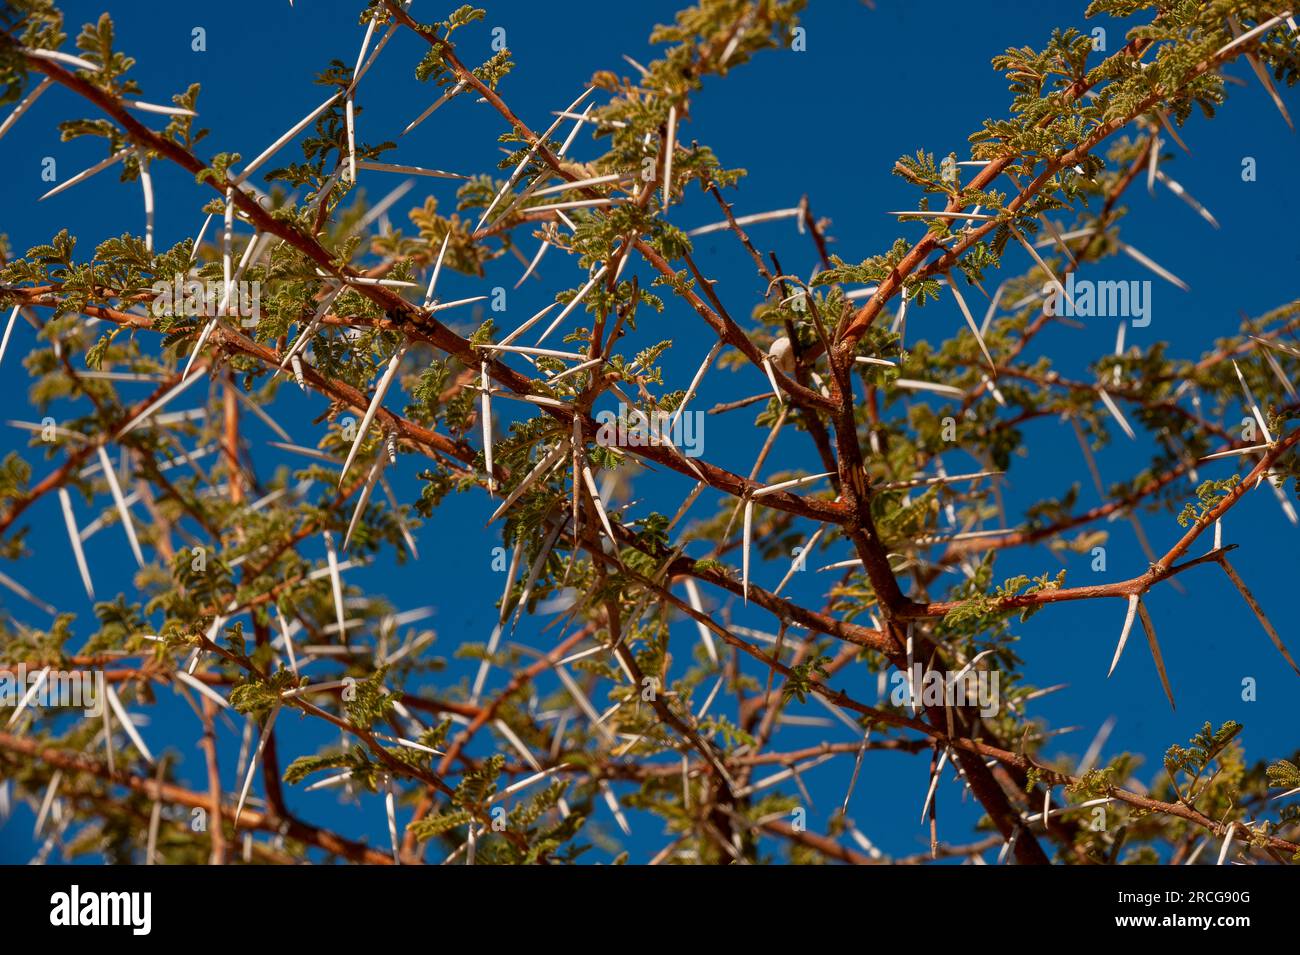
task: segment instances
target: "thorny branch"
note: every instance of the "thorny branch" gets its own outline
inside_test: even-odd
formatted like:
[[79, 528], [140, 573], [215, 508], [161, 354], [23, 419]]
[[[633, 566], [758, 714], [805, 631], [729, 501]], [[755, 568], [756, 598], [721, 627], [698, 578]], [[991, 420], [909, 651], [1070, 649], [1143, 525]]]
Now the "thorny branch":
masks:
[[[1129, 607], [1115, 662], [1139, 613], [1165, 690], [1174, 701], [1145, 597], [1158, 584], [1218, 563], [1293, 669], [1290, 652], [1226, 557], [1222, 519], [1249, 492], [1268, 484], [1295, 522], [1281, 488], [1294, 477], [1298, 302], [1280, 307], [1194, 363], [1131, 347], [1094, 364], [1095, 382], [1064, 378], [1029, 350], [1059, 318], [1043, 302], [1062, 281], [1120, 251], [1150, 262], [1120, 238], [1123, 192], [1162, 162], [1160, 133], [1224, 99], [1222, 68], [1249, 56], [1292, 83], [1299, 69], [1294, 25], [1269, 3], [1137, 4], [1155, 14], [1120, 50], [1089, 67], [1090, 38], [1058, 31], [1044, 51], [1013, 50], [996, 60], [1017, 93], [1012, 116], [973, 136], [971, 181], [922, 153], [895, 171], [945, 204], [903, 216], [927, 224], [925, 237], [853, 266], [837, 258], [807, 196], [784, 213], [738, 218], [723, 192], [739, 177], [682, 132], [703, 82], [790, 40], [801, 0], [706, 1], [656, 32], [666, 54], [628, 79], [605, 70], [545, 134], [531, 128], [497, 90], [512, 65], [505, 51], [470, 69], [450, 38], [482, 16], [467, 6], [438, 24], [420, 24], [398, 0], [368, 2], [361, 18], [380, 39], [323, 79], [337, 91], [302, 124], [305, 160], [261, 175], [306, 191], [303, 203], [251, 187], [259, 161], [196, 154], [195, 88], [168, 107], [141, 106], [106, 19], [81, 34], [76, 58], [62, 52], [61, 16], [43, 0], [19, 0], [26, 19], [3, 36], [0, 80], [39, 77], [79, 95], [100, 117], [64, 126], [65, 135], [102, 135], [134, 179], [155, 159], [174, 163], [216, 192], [209, 214], [255, 230], [238, 254], [228, 224], [219, 247], [189, 241], [163, 253], [131, 236], [76, 263], [67, 234], [4, 264], [0, 302], [31, 322], [51, 348], [28, 360], [48, 395], [92, 404], [42, 437], [60, 463], [37, 483], [15, 456], [0, 468], [5, 557], [23, 554], [20, 519], [48, 494], [59, 497], [79, 562], [82, 551], [68, 492], [112, 493], [114, 518], [156, 554], [136, 579], [145, 603], [98, 603], [100, 628], [76, 654], [65, 650], [71, 624], [4, 627], [0, 674], [116, 664], [104, 681], [146, 705], [156, 685], [175, 688], [199, 716], [206, 793], [114, 764], [146, 758], [130, 717], [106, 718], [101, 735], [24, 701], [0, 741], [0, 764], [26, 797], [89, 818], [110, 811], [112, 788], [212, 814], [209, 837], [171, 833], [164, 859], [234, 862], [227, 835], [271, 834], [261, 856], [278, 860], [319, 852], [363, 863], [420, 862], [443, 840], [453, 861], [562, 862], [578, 858], [584, 823], [605, 810], [625, 832], [630, 808], [663, 816], [674, 839], [652, 861], [759, 862], [775, 838], [795, 860], [881, 861], [844, 809], [823, 836], [787, 820], [805, 801], [808, 764], [882, 750], [930, 755], [930, 860], [997, 850], [1021, 863], [1114, 861], [1132, 822], [1147, 845], [1183, 858], [1199, 829], [1271, 861], [1295, 852], [1294, 819], [1268, 820], [1258, 794], [1279, 779], [1300, 789], [1290, 762], [1247, 773], [1232, 728], [1205, 729], [1147, 788], [1125, 757], [1071, 771], [1045, 751], [1050, 729], [1024, 712], [1035, 696], [1009, 647], [1011, 618], [1070, 601], [1122, 598]], [[354, 104], [364, 72], [399, 30], [423, 41], [417, 76], [453, 98], [480, 99], [508, 124], [508, 178], [468, 177], [453, 215], [413, 210], [418, 238], [352, 232], [366, 205], [343, 206], [360, 169], [410, 170], [359, 140]], [[510, 564], [492, 637], [469, 652], [479, 667], [472, 683], [428, 692], [430, 632], [412, 632], [393, 650], [399, 613], [342, 582], [343, 554], [417, 556], [413, 522], [458, 492], [498, 494]], [[587, 277], [507, 336], [488, 321], [467, 337], [440, 318], [442, 269], [476, 276], [530, 232], [542, 241], [527, 276], [550, 248], [575, 255]], [[1189, 529], [1139, 576], [1071, 588], [1045, 574], [990, 589], [997, 554], [1041, 542], [1086, 553], [1103, 520], [1136, 512], [1188, 501], [1179, 518]], [[1076, 427], [1103, 503], [1081, 512], [1049, 499], [1017, 528], [1002, 515], [1001, 477], [1027, 423], [1057, 415]], [[609, 402], [624, 426], [680, 418], [721, 365], [733, 367], [760, 396], [719, 404], [714, 411], [755, 407], [764, 445], [753, 467], [721, 467], [668, 440], [608, 440]], [[298, 484], [253, 473], [244, 404], [264, 419], [289, 368], [301, 387], [327, 399], [328, 436], [314, 448], [280, 444], [311, 461]], [[746, 321], [675, 221], [693, 182], [714, 203], [757, 274], [763, 304]], [[912, 679], [921, 673], [1006, 671], [1012, 689], [995, 717], [962, 700], [862, 702], [827, 681], [861, 673]], [[392, 841], [387, 853], [303, 821], [290, 808], [294, 786], [325, 770], [320, 783], [384, 795]], [[653, 289], [668, 288], [716, 341], [688, 390], [663, 391], [662, 346], [620, 354], [666, 305]], [[157, 309], [152, 279], [219, 279], [228, 303], [237, 274], [283, 290], [251, 328], [227, 308], [190, 317]], [[948, 759], [997, 834], [965, 845], [941, 845], [935, 779]], [[1152, 468], [1109, 490], [1102, 486], [1091, 447], [1133, 430], [1120, 401], [1158, 449]], [[745, 225], [793, 213], [820, 265], [804, 278], [766, 260]], [[782, 719], [812, 696], [862, 739], [775, 752]], [[938, 297], [947, 284], [972, 333], [909, 347], [905, 310]], [[817, 542], [852, 554], [820, 604], [780, 594]], [[684, 502], [638, 512], [611, 497], [657, 466], [695, 483]], [[286, 707], [351, 741], [285, 764], [275, 716]], [[224, 790], [216, 728], [231, 707], [247, 716], [243, 792]], [[1034, 267], [1004, 282], [978, 328], [959, 284], [974, 288], [1024, 246]], [[419, 505], [402, 506], [384, 476], [411, 455], [426, 462]], [[161, 409], [203, 375], [214, 381], [198, 425]], [[777, 587], [759, 586], [750, 556], [766, 570], [808, 523], [798, 559]], [[513, 640], [519, 616], [544, 617], [543, 598], [561, 606], [537, 650]], [[1198, 463], [1242, 457], [1252, 466], [1228, 481], [1193, 483]], [[568, 150], [584, 125], [608, 142], [605, 154], [579, 161]], [[154, 385], [148, 397], [123, 403], [108, 368]], [[1128, 816], [1098, 831], [1073, 815], [1100, 803]], [[106, 451], [116, 444], [132, 462], [130, 504]], [[784, 428], [807, 435], [811, 471], [792, 463]], [[960, 450], [982, 464], [975, 475], [948, 474], [943, 457]], [[747, 605], [768, 617], [776, 636], [731, 621]], [[1178, 774], [1218, 766], [1194, 797], [1184, 796]], [[707, 491], [718, 498], [718, 516], [682, 526]], [[191, 442], [206, 437], [219, 452], [206, 473]], [[139, 108], [173, 117], [162, 133], [132, 115]], [[1209, 527], [1216, 541], [1204, 556], [1184, 559]], [[422, 305], [403, 292], [431, 269]], [[502, 404], [530, 410], [501, 432]], [[929, 595], [952, 570], [962, 579], [939, 600]], [[754, 767], [781, 764], [773, 780], [751, 781]], [[521, 337], [543, 320], [554, 323], [528, 347]], [[598, 88], [609, 101], [573, 113]], [[306, 546], [324, 537], [326, 566]], [[395, 806], [415, 805], [403, 832]], [[92, 345], [93, 322], [114, 330]], [[87, 755], [102, 737], [107, 763]], [[263, 797], [248, 796], [259, 765]], [[494, 670], [509, 678], [483, 693]]]

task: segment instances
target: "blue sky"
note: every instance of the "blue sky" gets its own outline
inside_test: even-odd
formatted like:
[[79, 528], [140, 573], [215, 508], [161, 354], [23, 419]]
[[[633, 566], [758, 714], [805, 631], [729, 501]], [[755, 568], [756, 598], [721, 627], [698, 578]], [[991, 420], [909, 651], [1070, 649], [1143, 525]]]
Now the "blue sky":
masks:
[[[914, 191], [888, 172], [898, 156], [918, 150], [966, 155], [966, 137], [987, 117], [1006, 115], [1010, 94], [988, 60], [1008, 46], [1042, 45], [1054, 26], [1092, 30], [1082, 2], [876, 3], [814, 1], [806, 15], [807, 51], [769, 51], [723, 81], [707, 81], [679, 138], [709, 144], [723, 164], [750, 172], [730, 197], [738, 215], [791, 206], [807, 191], [815, 214], [832, 219], [833, 251], [851, 262], [882, 251], [899, 235], [917, 238], [920, 230], [883, 214], [914, 201]], [[1121, 601], [1061, 604], [1016, 627], [1030, 683], [1071, 685], [1036, 706], [1052, 725], [1081, 727], [1057, 740], [1057, 751], [1080, 755], [1103, 720], [1118, 719], [1104, 754], [1126, 750], [1145, 754], [1149, 779], [1169, 743], [1183, 742], [1205, 721], [1240, 720], [1249, 757], [1277, 759], [1296, 747], [1286, 707], [1296, 681], [1227, 581], [1207, 567], [1184, 576], [1187, 594], [1162, 586], [1149, 596], [1180, 709], [1171, 715], [1146, 649], [1136, 640], [1113, 678], [1104, 678], [1125, 609]], [[1295, 221], [1297, 142], [1243, 63], [1229, 72], [1246, 79], [1212, 123], [1196, 116], [1181, 133], [1193, 152], [1167, 167], [1223, 224], [1215, 232], [1167, 190], [1152, 198], [1139, 183], [1128, 191], [1125, 238], [1191, 284], [1189, 294], [1156, 280], [1151, 326], [1128, 331], [1130, 345], [1167, 341], [1172, 354], [1189, 358], [1237, 329], [1241, 312], [1256, 314], [1292, 298], [1300, 248], [1286, 223]], [[148, 101], [163, 102], [192, 82], [202, 83], [198, 124], [212, 130], [199, 151], [255, 153], [322, 100], [310, 78], [335, 58], [352, 64], [361, 36], [357, 3], [232, 0], [218, 13], [176, 5], [116, 4], [118, 45], [139, 61], [132, 72]], [[561, 7], [503, 0], [457, 38], [465, 60], [487, 59], [492, 27], [503, 27], [517, 67], [500, 88], [504, 99], [534, 128], [546, 127], [597, 69], [628, 70], [619, 54], [647, 60], [649, 28], [672, 17], [675, 3], [572, 0]], [[104, 157], [99, 141], [58, 142], [57, 121], [93, 112], [58, 88], [48, 93], [0, 144], [0, 227], [18, 253], [68, 226], [85, 257], [103, 238], [144, 228], [139, 186], [107, 173], [39, 205], [42, 159], [55, 157], [60, 181]], [[403, 608], [435, 603], [436, 652], [449, 656], [458, 642], [487, 640], [502, 580], [489, 566], [497, 539], [482, 526], [493, 505], [480, 494], [457, 497], [418, 532], [422, 561], [353, 572], [347, 580]], [[917, 823], [928, 780], [926, 757], [874, 753], [864, 768], [849, 816], [886, 852], [919, 852], [928, 836]], [[1295, 533], [1263, 490], [1232, 510], [1225, 540], [1242, 544], [1234, 562], [1292, 646], [1300, 645], [1294, 620], [1281, 613], [1296, 573]], [[490, 107], [462, 96], [406, 137], [385, 160], [469, 172], [495, 168], [502, 122]], [[393, 138], [430, 100], [412, 73], [424, 44], [401, 30], [359, 88], [358, 138], [371, 143]], [[1081, 485], [1080, 506], [1096, 503], [1074, 436], [1049, 419], [1024, 429], [1030, 453], [1012, 466], [1009, 508]], [[33, 557], [7, 570], [45, 598], [90, 618], [53, 496], [28, 512]], [[734, 316], [745, 317], [764, 291], [748, 258], [728, 235], [701, 238], [697, 258]], [[156, 163], [158, 246], [195, 234], [210, 196], [188, 174]], [[643, 324], [641, 341], [674, 340], [665, 371], [683, 387], [713, 339], [688, 306], [671, 300], [665, 314]], [[290, 805], [307, 818], [386, 844], [380, 796], [345, 805], [329, 794], [290, 793]], [[145, 733], [156, 750], [172, 746], [189, 781], [202, 773], [193, 715], [164, 688]], [[1068, 375], [1113, 348], [1115, 328], [1108, 320], [1079, 329], [1051, 326], [1034, 345]], [[747, 471], [762, 437], [741, 413], [706, 423], [705, 457], [734, 471]], [[1126, 521], [1112, 524], [1107, 573], [1092, 574], [1084, 557], [1067, 558], [1068, 584], [1100, 583], [1140, 574], [1147, 564]], [[552, 252], [498, 321], [509, 328], [578, 280], [577, 269]], [[99, 593], [130, 592], [130, 558], [119, 528], [87, 544]], [[751, 228], [758, 248], [777, 251], [786, 270], [808, 273], [817, 261], [811, 243], [787, 220]], [[814, 829], [842, 799], [852, 760], [840, 759], [809, 773]], [[19, 325], [0, 382], [8, 417], [31, 417], [18, 361], [33, 333]], [[961, 842], [978, 814], [949, 780], [940, 789], [940, 836]], [[946, 339], [963, 323], [951, 301], [942, 300], [909, 319], [909, 338]], [[281, 419], [301, 444], [316, 444], [321, 399], [287, 396]], [[444, 294], [453, 299], [516, 282], [521, 266], [508, 256], [491, 266], [486, 282], [449, 275]], [[1150, 460], [1150, 448], [1120, 440], [1098, 455], [1104, 478], [1117, 481]], [[762, 380], [750, 370], [711, 377], [698, 406], [761, 391]], [[0, 862], [27, 861], [32, 815], [24, 806], [0, 832]], [[279, 722], [283, 760], [331, 741], [293, 717]], [[994, 578], [1061, 569], [1058, 559], [1042, 549], [1000, 559]], [[394, 226], [430, 193], [447, 209], [454, 201], [455, 184], [424, 179], [395, 207]], [[632, 860], [645, 861], [663, 844], [658, 820], [633, 815]], [[779, 748], [852, 737], [839, 726], [782, 730]], [[692, 193], [673, 216], [685, 229], [716, 220], [716, 206]], [[1143, 517], [1153, 547], [1163, 553], [1182, 532], [1170, 514]], [[287, 459], [260, 443], [275, 436], [253, 423], [254, 459], [263, 475]], [[100, 2], [63, 2], [69, 34], [102, 11]], [[673, 505], [691, 488], [684, 477], [635, 484], [637, 496], [659, 487]], [[361, 173], [366, 195], [378, 199], [403, 180], [389, 173]], [[238, 789], [233, 766], [239, 736], [222, 732], [223, 773], [228, 791]], [[815, 601], [827, 579], [812, 573], [795, 579], [790, 595]], [[1134, 263], [1111, 259], [1102, 266], [1106, 279], [1151, 278]], [[41, 613], [0, 592], [3, 610], [39, 627]], [[771, 620], [732, 605], [733, 620], [770, 631]], [[417, 494], [416, 462], [404, 459], [399, 492]], [[438, 20], [452, 7], [416, 0], [413, 16]], [[796, 437], [777, 446], [805, 465], [814, 461]], [[23, 433], [5, 428], [0, 451], [26, 446]], [[519, 639], [542, 648], [548, 637], [525, 622]], [[1241, 679], [1258, 679], [1258, 702], [1241, 702]], [[759, 565], [755, 579], [775, 584], [785, 567]], [[837, 680], [853, 696], [871, 701], [876, 688]], [[583, 159], [601, 148], [582, 135], [572, 152]], [[206, 29], [207, 52], [190, 50], [194, 26]], [[591, 825], [616, 836], [610, 816], [599, 809]], [[1258, 181], [1242, 182], [1241, 162], [1256, 159]], [[674, 640], [694, 644], [693, 626], [678, 624]], [[717, 495], [703, 499], [694, 516], [713, 514]], [[1225, 477], [1233, 465], [1220, 463], [1202, 476]], [[29, 451], [38, 479], [51, 466]], [[1007, 257], [1020, 272], [1029, 260], [1012, 252]], [[1110, 23], [1109, 49], [1124, 42]], [[300, 158], [291, 145], [278, 158]]]

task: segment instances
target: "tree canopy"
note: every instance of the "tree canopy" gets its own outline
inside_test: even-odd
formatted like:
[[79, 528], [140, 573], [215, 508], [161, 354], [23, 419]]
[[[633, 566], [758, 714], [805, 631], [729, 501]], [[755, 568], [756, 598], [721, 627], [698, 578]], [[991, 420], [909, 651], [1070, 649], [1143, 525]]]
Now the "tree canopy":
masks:
[[[1275, 497], [1292, 523], [1297, 470], [1300, 299], [1243, 320], [1236, 333], [1179, 357], [1164, 344], [1124, 345], [1124, 328], [1148, 321], [1142, 283], [1111, 280], [1119, 255], [1182, 284], [1125, 234], [1126, 190], [1158, 186], [1215, 219], [1169, 172], [1182, 148], [1180, 129], [1229, 106], [1225, 67], [1244, 61], [1290, 124], [1280, 91], [1300, 73], [1296, 24], [1270, 0], [1094, 0], [1086, 14], [1124, 18], [1124, 43], [1106, 52], [1093, 34], [1061, 28], [1036, 47], [1011, 48], [993, 59], [1011, 98], [997, 119], [972, 116], [968, 152], [902, 155], [892, 171], [915, 190], [915, 206], [896, 213], [899, 238], [879, 251], [834, 245], [825, 205], [809, 183], [798, 207], [739, 215], [733, 190], [746, 174], [694, 136], [691, 104], [750, 62], [803, 44], [803, 0], [703, 0], [654, 28], [655, 59], [607, 63], [542, 125], [511, 110], [511, 52], [469, 5], [436, 20], [428, 5], [371, 0], [359, 10], [355, 61], [330, 60], [315, 77], [324, 102], [267, 146], [216, 142], [202, 127], [199, 86], [169, 93], [139, 88], [108, 13], [73, 37], [53, 0], [9, 0], [0, 34], [0, 138], [16, 123], [49, 121], [33, 104], [52, 86], [75, 93], [84, 115], [59, 121], [62, 138], [103, 140], [104, 160], [51, 191], [108, 170], [141, 185], [145, 214], [93, 249], [52, 225], [49, 241], [24, 251], [0, 247], [1, 357], [7, 375], [23, 364], [35, 417], [29, 447], [0, 461], [0, 673], [9, 677], [0, 774], [37, 811], [42, 855], [98, 856], [113, 862], [1289, 862], [1300, 849], [1293, 803], [1274, 798], [1300, 789], [1295, 753], [1250, 753], [1235, 721], [1216, 726], [1192, 715], [1158, 768], [1130, 755], [1059, 756], [1033, 702], [1058, 688], [1031, 685], [1022, 669], [1034, 652], [1021, 627], [1033, 615], [1069, 614], [1080, 600], [1116, 609], [1114, 668], [1148, 651], [1175, 705], [1147, 594], [1224, 574], [1256, 616], [1280, 670], [1300, 672], [1266, 607], [1287, 595], [1253, 594], [1232, 563], [1223, 517], [1248, 494]], [[499, 548], [497, 624], [490, 634], [460, 634], [348, 581], [347, 569], [417, 562], [429, 570], [427, 602], [453, 608], [465, 598], [438, 586], [439, 563], [460, 559], [422, 530], [445, 509], [491, 500], [490, 532]], [[418, 37], [421, 53], [409, 66], [428, 90], [410, 125], [456, 122], [449, 101], [478, 100], [500, 122], [498, 169], [477, 174], [434, 169], [401, 147], [401, 135], [376, 141], [359, 104], [391, 37]], [[874, 758], [897, 752], [928, 761], [931, 788], [920, 811], [930, 846], [915, 858], [883, 855], [854, 817], [854, 792]], [[1017, 514], [1001, 492], [1026, 448], [1025, 426], [1052, 419], [1075, 433], [1098, 503], [1065, 478]], [[1076, 316], [1119, 317], [1120, 341], [1083, 378], [1069, 378], [1035, 347], [1039, 333]], [[164, 248], [155, 238], [153, 168], [178, 167], [209, 191], [196, 236]], [[314, 820], [295, 808], [295, 792], [329, 786], [386, 822], [388, 840]], [[98, 591], [81, 544], [92, 534], [120, 534], [136, 566], [133, 590]], [[694, 240], [714, 232], [752, 266], [758, 295], [749, 304], [710, 279]], [[853, 766], [843, 806], [823, 828], [809, 826], [804, 774], [829, 759]], [[496, 307], [507, 293], [487, 273], [514, 257], [556, 291], [547, 308], [527, 317]], [[69, 557], [63, 589], [95, 599], [95, 620], [49, 605], [23, 560], [46, 548]], [[404, 222], [357, 185], [363, 173], [400, 175], [438, 187]], [[791, 272], [746, 229], [791, 218], [817, 257], [815, 268]], [[150, 744], [142, 713], [184, 720], [205, 757], [182, 771], [174, 754]], [[1135, 533], [1149, 566], [1136, 577], [1105, 572], [1108, 534]], [[1135, 440], [1150, 460], [1126, 476], [1104, 475], [1093, 454], [1112, 442]], [[69, 674], [103, 675], [100, 712], [52, 700]], [[757, 458], [719, 460], [701, 429], [752, 429]], [[940, 825], [939, 802], [960, 788], [983, 812], [973, 832]], [[630, 852], [616, 843], [632, 811], [659, 818], [654, 850]], [[788, 721], [820, 717], [836, 730], [815, 746], [786, 744]], [[256, 469], [248, 429], [272, 430], [275, 470]], [[717, 224], [687, 231], [676, 213], [686, 201], [711, 206]], [[691, 378], [665, 373], [669, 348], [699, 350]], [[304, 444], [288, 408], [310, 408], [321, 440]], [[64, 527], [29, 524], [39, 501], [57, 498]], [[16, 323], [37, 329], [37, 348], [4, 354]], [[472, 298], [446, 299], [446, 276], [481, 279]], [[1054, 555], [1073, 555], [1094, 579], [1070, 581]], [[816, 599], [785, 594], [797, 574], [817, 579]], [[925, 322], [917, 311], [956, 306], [957, 323]], [[242, 752], [217, 745], [222, 725], [243, 732]], [[699, 392], [725, 385], [733, 396], [705, 410]], [[1043, 572], [1006, 574], [1024, 555]], [[697, 330], [667, 333], [667, 314]]]

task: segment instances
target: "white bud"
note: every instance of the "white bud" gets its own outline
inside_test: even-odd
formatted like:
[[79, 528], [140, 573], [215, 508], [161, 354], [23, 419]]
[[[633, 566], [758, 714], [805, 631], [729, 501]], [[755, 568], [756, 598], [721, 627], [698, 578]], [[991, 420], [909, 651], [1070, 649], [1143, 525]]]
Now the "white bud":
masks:
[[783, 372], [788, 373], [794, 371], [794, 355], [790, 340], [785, 336], [780, 336], [773, 342], [768, 353], [774, 365]]

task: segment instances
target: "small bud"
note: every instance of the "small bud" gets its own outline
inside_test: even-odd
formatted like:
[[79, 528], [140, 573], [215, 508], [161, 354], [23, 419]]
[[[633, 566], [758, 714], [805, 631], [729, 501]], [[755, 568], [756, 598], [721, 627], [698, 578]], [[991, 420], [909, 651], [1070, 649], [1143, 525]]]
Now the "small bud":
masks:
[[779, 336], [771, 345], [768, 354], [774, 365], [784, 373], [790, 374], [794, 369], [794, 355], [791, 343], [787, 336]]

